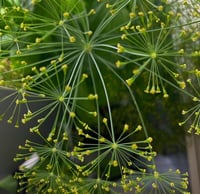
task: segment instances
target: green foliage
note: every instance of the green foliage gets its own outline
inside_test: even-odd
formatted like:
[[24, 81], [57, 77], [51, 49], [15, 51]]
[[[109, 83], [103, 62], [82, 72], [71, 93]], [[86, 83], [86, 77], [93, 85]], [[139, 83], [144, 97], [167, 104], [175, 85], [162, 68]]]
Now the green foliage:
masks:
[[[37, 120], [36, 126], [31, 127], [30, 131], [42, 139], [42, 144], [28, 140], [18, 147], [24, 152], [16, 155], [15, 161], [32, 161], [31, 157], [36, 153], [40, 160], [30, 166], [22, 165], [19, 172], [15, 176], [20, 182], [20, 190], [24, 189], [28, 192], [39, 193], [92, 193], [118, 193], [119, 188], [125, 192], [134, 191], [138, 193], [188, 193], [187, 188], [188, 183], [187, 174], [181, 174], [178, 170], [174, 172], [159, 173], [155, 164], [156, 150], [162, 151], [161, 142], [166, 139], [171, 132], [171, 127], [177, 136], [173, 139], [174, 143], [185, 134], [184, 129], [179, 127], [194, 117], [194, 121], [189, 131], [199, 134], [199, 94], [192, 76], [196, 76], [199, 84], [199, 70], [194, 67], [199, 59], [200, 53], [198, 46], [200, 40], [199, 27], [199, 8], [193, 0], [189, 1], [123, 0], [95, 0], [91, 1], [77, 0], [51, 0], [7, 1], [1, 5], [0, 18], [0, 86], [15, 89], [12, 95], [0, 99], [0, 103], [12, 98], [12, 104], [8, 108], [15, 106], [10, 116], [6, 111], [1, 115], [1, 119], [6, 118], [18, 128], [32, 120]], [[163, 137], [159, 135], [158, 128], [164, 126], [161, 113], [169, 105], [171, 112], [176, 112], [177, 117], [174, 124], [167, 126], [169, 134], [162, 131]], [[177, 120], [181, 119], [177, 110], [181, 111], [184, 101], [175, 111], [173, 107], [183, 95], [185, 99], [192, 98], [196, 105], [181, 112], [189, 117], [183, 122]], [[47, 123], [53, 118], [47, 137], [43, 135], [43, 124]], [[35, 103], [42, 103], [39, 109], [33, 111], [30, 106]], [[18, 117], [22, 106], [27, 110], [22, 119]], [[189, 11], [190, 15], [180, 13], [181, 10]]]
[[15, 192], [17, 188], [17, 180], [14, 179], [13, 176], [9, 175], [0, 180], [0, 188], [6, 189], [11, 192]]

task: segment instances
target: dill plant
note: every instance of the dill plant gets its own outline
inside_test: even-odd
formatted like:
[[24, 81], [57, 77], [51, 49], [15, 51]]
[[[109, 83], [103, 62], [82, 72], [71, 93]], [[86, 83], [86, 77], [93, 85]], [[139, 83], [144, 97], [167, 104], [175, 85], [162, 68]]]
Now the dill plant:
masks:
[[[34, 133], [41, 139], [42, 143], [26, 140], [25, 145], [18, 145], [22, 152], [16, 155], [15, 161], [28, 161], [34, 153], [38, 155], [38, 161], [33, 164], [20, 166], [20, 172], [15, 174], [20, 186], [19, 191], [24, 190], [29, 193], [118, 193], [125, 192], [146, 193], [189, 193], [187, 189], [188, 185], [187, 173], [181, 174], [179, 170], [159, 173], [154, 160], [156, 153], [152, 145], [152, 140], [143, 118], [143, 109], [139, 105], [135, 93], [144, 93], [158, 95], [162, 93], [164, 98], [169, 98], [171, 87], [179, 92], [191, 97], [191, 93], [185, 90], [186, 84], [185, 78], [190, 68], [185, 62], [192, 60], [197, 61], [199, 54], [198, 48], [187, 46], [200, 39], [198, 28], [191, 31], [190, 26], [199, 24], [199, 17], [198, 7], [190, 1], [186, 1], [122, 0], [97, 0], [92, 1], [74, 0], [48, 0], [14, 1], [5, 0], [1, 2], [0, 17], [0, 34], [1, 46], [0, 50], [1, 64], [0, 84], [2, 88], [12, 88], [13, 92], [9, 96], [0, 99], [1, 104], [7, 99], [12, 99], [13, 112], [9, 116], [7, 110], [1, 115], [1, 119], [8, 118], [8, 122], [20, 127], [32, 120], [37, 120], [36, 124], [30, 128], [30, 132]], [[185, 10], [190, 9], [196, 17], [192, 20], [182, 15], [179, 9], [182, 5]], [[43, 125], [54, 118], [46, 136], [43, 131]], [[41, 103], [41, 107], [36, 110], [31, 109], [33, 103]], [[23, 106], [27, 112], [19, 119], [19, 113]], [[115, 108], [119, 103], [121, 107], [120, 112], [115, 112]], [[146, 84], [145, 88], [136, 84], [142, 81]], [[196, 112], [195, 121], [199, 124]], [[190, 113], [190, 109], [182, 113]], [[122, 119], [121, 114], [127, 115]]]

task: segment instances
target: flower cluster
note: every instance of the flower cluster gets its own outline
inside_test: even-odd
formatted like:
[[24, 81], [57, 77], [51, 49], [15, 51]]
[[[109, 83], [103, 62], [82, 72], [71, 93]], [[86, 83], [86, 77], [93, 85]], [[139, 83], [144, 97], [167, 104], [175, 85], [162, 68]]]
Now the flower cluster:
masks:
[[191, 96], [193, 103], [189, 105], [193, 107], [186, 109], [182, 110], [182, 114], [185, 119], [184, 120], [184, 121], [179, 123], [180, 127], [181, 126], [187, 123], [189, 127], [188, 132], [191, 133], [192, 133], [194, 130], [195, 134], [199, 135], [200, 133], [200, 121], [199, 123], [200, 115], [200, 105], [199, 103], [200, 99], [200, 95], [198, 90], [200, 81], [200, 71], [197, 69], [196, 68], [192, 74], [196, 76], [192, 78], [189, 78], [187, 81], [188, 87], [189, 89], [187, 90], [192, 90], [192, 92], [190, 92], [190, 98]]
[[[129, 60], [116, 61], [116, 67], [123, 67], [126, 65], [131, 64], [133, 68], [131, 77], [126, 80], [127, 84], [131, 86], [142, 73], [144, 74], [144, 78], [147, 83], [146, 89], [144, 90], [146, 93], [155, 94], [162, 92], [164, 97], [168, 97], [168, 93], [166, 89], [166, 84], [174, 85], [174, 87], [179, 87], [184, 90], [186, 84], [180, 73], [186, 70], [187, 65], [181, 61], [183, 61], [184, 56], [193, 56], [192, 51], [184, 48], [187, 41], [191, 41], [191, 37], [195, 37], [199, 40], [199, 35], [198, 31], [192, 32], [185, 29], [185, 21], [183, 24], [184, 17], [179, 10], [174, 10], [177, 4], [172, 6], [168, 1], [162, 5], [152, 5], [144, 10], [139, 6], [129, 13], [129, 20], [127, 24], [121, 27], [122, 34], [120, 43], [117, 44], [117, 49], [118, 53], [123, 53], [129, 56]], [[179, 22], [180, 26], [174, 26]], [[198, 21], [193, 22], [198, 24]]]
[[[155, 155], [151, 143], [153, 138], [149, 136], [147, 129], [131, 85], [140, 77], [148, 83], [144, 92], [154, 94], [163, 93], [163, 97], [168, 97], [166, 83], [180, 90], [185, 89], [185, 83], [182, 77], [182, 71], [186, 71], [187, 65], [181, 61], [186, 57], [199, 57], [199, 50], [194, 52], [184, 47], [189, 40], [199, 40], [199, 34], [186, 30], [181, 13], [176, 11], [170, 2], [166, 1], [159, 2], [152, 0], [99, 0], [91, 2], [80, 0], [29, 0], [27, 1], [7, 1], [0, 9], [0, 86], [11, 88], [9, 95], [0, 98], [0, 103], [10, 100], [10, 104], [4, 112], [0, 115], [0, 119], [8, 118], [8, 122], [18, 127], [31, 121], [35, 122], [30, 128], [30, 132], [37, 135], [41, 141], [26, 140], [25, 145], [19, 147], [22, 153], [17, 154], [15, 161], [25, 161], [20, 167], [20, 172], [15, 175], [20, 183], [20, 190], [24, 189], [28, 192], [41, 193], [118, 193], [117, 188], [126, 192], [130, 191], [143, 192], [152, 185], [151, 192], [160, 193], [170, 193], [186, 191], [187, 179], [178, 177], [177, 173], [171, 172], [158, 174], [154, 160]], [[113, 114], [116, 103], [121, 105], [128, 114], [132, 115], [134, 110], [135, 115], [131, 119], [137, 117], [133, 125], [129, 125], [127, 120], [119, 121]], [[124, 106], [124, 102], [133, 107], [129, 113]], [[199, 111], [195, 110], [196, 117]], [[199, 10], [195, 8], [195, 14]], [[10, 108], [14, 111], [9, 113]], [[24, 108], [25, 112], [20, 111]], [[48, 122], [48, 128], [45, 127]], [[119, 179], [118, 183], [115, 179]]]
[[[160, 194], [165, 193], [180, 193], [187, 194], [191, 193], [186, 191], [188, 187], [189, 182], [188, 179], [188, 175], [187, 173], [181, 174], [180, 170], [175, 170], [169, 169], [169, 171], [164, 173], [159, 173], [155, 168], [155, 170], [151, 172], [146, 172], [144, 169], [144, 171], [140, 173], [132, 171], [132, 172], [128, 174], [129, 178], [128, 181], [122, 179], [122, 181], [126, 182], [126, 186], [132, 188], [132, 190], [136, 193], [156, 193]], [[134, 184], [134, 191], [131, 186], [133, 186]]]

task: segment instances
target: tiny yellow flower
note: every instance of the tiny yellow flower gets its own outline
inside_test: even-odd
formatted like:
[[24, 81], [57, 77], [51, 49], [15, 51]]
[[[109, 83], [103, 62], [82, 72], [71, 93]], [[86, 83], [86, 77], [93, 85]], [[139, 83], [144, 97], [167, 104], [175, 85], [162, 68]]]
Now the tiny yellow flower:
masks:
[[184, 52], [184, 49], [181, 49], [177, 52], [180, 54], [184, 54], [185, 50]]
[[200, 98], [195, 97], [194, 96], [192, 100], [195, 102], [200, 100], [198, 99]]
[[72, 119], [73, 118], [76, 116], [75, 112], [70, 112], [69, 115]]
[[88, 15], [92, 15], [96, 14], [96, 10], [95, 9], [91, 9], [88, 14]]
[[152, 187], [155, 189], [159, 186], [155, 183], [152, 183]]
[[138, 148], [137, 143], [136, 145], [135, 143], [131, 145], [131, 149], [134, 150], [136, 150]]
[[118, 68], [121, 67], [121, 61], [119, 60], [117, 60], [115, 64], [117, 68], [118, 66]]
[[125, 133], [125, 131], [129, 130], [129, 125], [128, 124], [124, 124], [123, 132], [124, 131]]
[[159, 172], [155, 171], [154, 172], [154, 177], [157, 179], [159, 176]]
[[187, 111], [183, 110], [182, 111], [182, 115], [188, 114], [187, 113]]
[[141, 131], [142, 130], [142, 126], [140, 125], [138, 125], [136, 129], [136, 131]]
[[67, 18], [70, 16], [69, 12], [64, 12], [63, 15], [66, 19]]
[[107, 118], [103, 118], [103, 123], [106, 124], [107, 124]]
[[70, 36], [69, 39], [70, 42], [72, 43], [76, 42], [76, 38], [74, 36]]
[[115, 167], [119, 166], [118, 165], [118, 161], [117, 160], [113, 160], [112, 165]]
[[138, 12], [138, 15], [143, 17], [144, 16], [144, 12]]
[[117, 50], [118, 53], [123, 53], [125, 50], [126, 49], [122, 46], [120, 45], [122, 44], [118, 43], [117, 46], [118, 49]]
[[178, 81], [179, 86], [183, 89], [185, 89], [186, 85], [184, 81]]
[[158, 10], [161, 11], [163, 11], [163, 6], [158, 6]]
[[87, 98], [90, 100], [98, 99], [98, 95], [96, 94], [89, 94]]
[[105, 143], [106, 139], [104, 137], [100, 137], [99, 140], [100, 143]]
[[44, 65], [42, 68], [41, 66], [39, 70], [42, 72], [45, 72], [46, 71], [46, 67]]
[[126, 82], [129, 86], [131, 86], [135, 80], [134, 77], [130, 77], [132, 78], [127, 79]]
[[147, 140], [148, 143], [150, 143], [154, 140], [153, 139], [152, 137], [148, 137]]
[[40, 43], [42, 39], [37, 37], [35, 40], [35, 43]]
[[126, 34], [122, 34], [121, 37], [122, 40], [125, 40], [127, 38]]
[[90, 30], [91, 31], [86, 32], [87, 35], [90, 36], [94, 33]]
[[129, 17], [132, 19], [136, 17], [136, 14], [134, 12], [130, 12]]

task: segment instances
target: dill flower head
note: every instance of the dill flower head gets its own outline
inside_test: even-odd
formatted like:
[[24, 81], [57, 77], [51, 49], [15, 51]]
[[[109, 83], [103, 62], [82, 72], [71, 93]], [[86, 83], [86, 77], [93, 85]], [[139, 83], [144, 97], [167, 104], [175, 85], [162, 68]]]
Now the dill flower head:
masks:
[[[173, 3], [163, 0], [161, 4], [157, 1], [137, 0], [96, 1], [90, 2], [82, 0], [33, 0], [31, 1], [9, 1], [3, 4], [0, 10], [0, 85], [14, 88], [7, 97], [0, 97], [0, 104], [11, 99], [11, 104], [0, 117], [5, 118], [17, 127], [32, 120], [36, 122], [30, 129], [31, 133], [41, 138], [42, 143], [27, 140], [24, 146], [18, 146], [23, 153], [17, 154], [15, 161], [25, 161], [20, 168], [21, 172], [16, 174], [16, 178], [20, 180], [20, 189], [25, 188], [28, 192], [45, 193], [104, 193], [115, 192], [116, 186], [126, 192], [131, 191], [142, 192], [150, 185], [153, 192], [171, 192], [187, 190], [187, 179], [179, 178], [172, 172], [161, 174], [156, 171], [154, 160], [156, 154], [153, 150], [151, 143], [153, 139], [149, 136], [136, 98], [130, 86], [140, 77], [147, 83], [145, 92], [153, 94], [162, 93], [164, 97], [168, 97], [166, 83], [180, 90], [184, 89], [186, 85], [181, 75], [186, 68], [185, 57], [199, 57], [199, 50], [188, 49], [186, 42], [199, 40], [199, 33], [187, 30], [184, 17], [172, 7]], [[117, 119], [114, 115], [114, 109], [119, 104], [126, 113], [126, 104], [133, 107], [125, 118]], [[49, 123], [46, 135], [43, 129], [45, 123]], [[193, 5], [185, 3], [183, 6], [193, 9]], [[133, 125], [129, 125], [126, 119], [131, 117]], [[198, 18], [198, 10], [195, 5], [194, 13]], [[120, 179], [119, 185], [114, 181], [115, 177]], [[25, 108], [25, 112], [21, 115], [21, 108]], [[149, 168], [153, 173], [145, 173]], [[13, 110], [10, 115], [9, 109]]]
[[193, 77], [187, 79], [187, 91], [190, 91], [189, 95], [189, 99], [186, 99], [189, 101], [190, 98], [191, 103], [189, 103], [190, 108], [184, 108], [186, 109], [182, 110], [182, 114], [184, 119], [183, 121], [179, 123], [179, 126], [185, 125], [189, 125], [188, 132], [191, 133], [193, 132], [198, 135], [200, 134], [200, 125], [199, 121], [200, 111], [200, 103], [199, 105], [200, 100], [200, 96], [198, 91], [199, 85], [199, 79], [200, 71], [197, 69], [196, 69], [192, 72], [191, 76]]
[[30, 152], [25, 154], [17, 154], [15, 160], [17, 161], [22, 160], [25, 156], [25, 161], [20, 167], [20, 172], [15, 173], [15, 176], [19, 181], [20, 186], [19, 191], [23, 189], [27, 192], [33, 191], [39, 193], [67, 193], [70, 191], [70, 187], [73, 187], [70, 182], [77, 176], [75, 168], [72, 161], [70, 159], [70, 154], [62, 148], [64, 140], [56, 141], [52, 142], [46, 141], [46, 144], [41, 144], [27, 140], [24, 146], [20, 146], [20, 150], [27, 150]]
[[[140, 75], [143, 74], [144, 79], [147, 84], [145, 91], [146, 93], [155, 94], [162, 92], [164, 97], [168, 97], [168, 93], [166, 87], [167, 84], [184, 89], [186, 84], [182, 76], [182, 72], [185, 72], [187, 66], [182, 63], [185, 57], [189, 57], [192, 56], [192, 51], [186, 47], [187, 43], [191, 42], [191, 37], [196, 35], [198, 38], [198, 29], [193, 32], [185, 29], [190, 28], [190, 25], [186, 23], [186, 17], [182, 15], [173, 3], [168, 2], [167, 4], [155, 5], [151, 5], [144, 13], [143, 7], [137, 7], [134, 12], [130, 12], [130, 18], [126, 25], [121, 28], [122, 35], [121, 38], [121, 43], [117, 45], [118, 52], [123, 53], [128, 56], [129, 60], [122, 60], [123, 68], [126, 64], [130, 70], [130, 63], [133, 67], [132, 74], [126, 81], [130, 87]], [[120, 61], [118, 61], [116, 66], [120, 67]], [[183, 9], [187, 9], [187, 5], [183, 5]], [[177, 3], [178, 8], [179, 3]], [[193, 22], [197, 23], [198, 21]]]
[[123, 179], [124, 184], [134, 185], [134, 189], [135, 193], [146, 193], [146, 192], [162, 194], [163, 192], [166, 193], [185, 193], [189, 194], [190, 192], [187, 191], [188, 185], [189, 184], [188, 177], [188, 173], [181, 174], [180, 170], [171, 170], [171, 168], [168, 172], [162, 173], [159, 172], [155, 170], [151, 172], [150, 173], [145, 171], [138, 173], [139, 172], [134, 172], [127, 176], [127, 179]]

